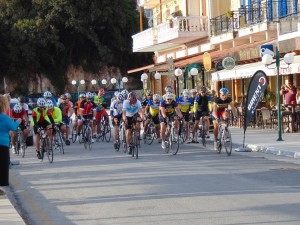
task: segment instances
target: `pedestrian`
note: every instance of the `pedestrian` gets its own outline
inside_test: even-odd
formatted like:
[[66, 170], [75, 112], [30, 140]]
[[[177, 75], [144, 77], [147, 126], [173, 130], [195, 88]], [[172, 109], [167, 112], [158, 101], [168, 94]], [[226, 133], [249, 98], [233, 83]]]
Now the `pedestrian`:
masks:
[[296, 100], [297, 88], [293, 85], [293, 81], [292, 77], [289, 77], [288, 81], [288, 85], [282, 85], [280, 93], [284, 96], [285, 104], [292, 104], [290, 105], [296, 104]]
[[18, 127], [21, 121], [21, 119], [19, 119], [15, 122], [11, 120], [9, 116], [6, 114], [7, 110], [9, 107], [9, 103], [6, 96], [0, 95], [0, 125], [1, 123], [0, 130], [0, 186], [8, 186], [9, 184], [9, 165], [10, 161], [9, 150], [10, 141], [9, 132], [10, 130], [15, 131]]

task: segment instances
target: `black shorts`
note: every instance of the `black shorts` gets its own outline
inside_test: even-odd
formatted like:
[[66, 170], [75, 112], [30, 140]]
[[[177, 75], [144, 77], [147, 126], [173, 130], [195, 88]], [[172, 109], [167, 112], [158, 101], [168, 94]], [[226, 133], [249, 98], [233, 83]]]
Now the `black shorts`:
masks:
[[195, 120], [201, 120], [199, 119], [203, 116], [209, 116], [209, 112], [205, 111], [197, 111], [195, 114]]
[[89, 114], [81, 116], [84, 117], [81, 119], [87, 119], [92, 120], [93, 118], [93, 114]]
[[173, 120], [177, 119], [177, 116], [174, 114], [170, 115], [167, 115], [166, 119], [165, 117], [164, 119], [161, 115], [160, 119], [160, 123], [165, 123], [166, 125], [168, 121], [169, 123], [175, 121]]
[[128, 129], [132, 129], [132, 125], [135, 125], [138, 120], [140, 119], [139, 114], [135, 114], [135, 115], [131, 117], [127, 117], [127, 121], [128, 121], [126, 125], [125, 123], [125, 128]]
[[35, 127], [34, 125], [34, 133], [37, 134], [38, 134], [38, 128], [42, 128], [46, 129], [47, 127], [48, 126], [52, 124], [50, 123], [49, 122], [45, 120], [46, 121], [41, 122], [37, 122], [36, 125]]
[[112, 117], [112, 125], [115, 126], [120, 126], [120, 124], [122, 117], [122, 113], [120, 116]]
[[149, 114], [147, 114], [146, 119], [150, 121], [152, 120], [155, 125], [158, 125], [160, 123], [159, 114], [155, 115], [157, 116], [152, 116], [149, 112]]
[[190, 121], [190, 116], [189, 112], [182, 112], [182, 115], [185, 121], [188, 122]]

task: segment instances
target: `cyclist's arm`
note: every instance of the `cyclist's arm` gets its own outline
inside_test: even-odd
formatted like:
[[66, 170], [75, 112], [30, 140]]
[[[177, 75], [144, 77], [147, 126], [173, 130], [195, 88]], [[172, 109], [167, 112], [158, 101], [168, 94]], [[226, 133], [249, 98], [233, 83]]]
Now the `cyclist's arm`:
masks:
[[236, 116], [237, 118], [237, 112], [236, 108], [232, 102], [230, 104], [232, 112], [235, 118]]
[[181, 118], [183, 117], [181, 111], [179, 107], [177, 107], [179, 106], [175, 107], [175, 110], [178, 116]]
[[217, 116], [217, 104], [215, 103], [214, 102], [212, 107], [213, 109], [213, 113], [216, 118]]
[[161, 113], [163, 118], [164, 118], [168, 117], [166, 115], [166, 111], [165, 107], [161, 107]]
[[143, 110], [141, 107], [138, 112], [138, 113], [143, 121], [144, 117], [143, 113], [144, 115]]

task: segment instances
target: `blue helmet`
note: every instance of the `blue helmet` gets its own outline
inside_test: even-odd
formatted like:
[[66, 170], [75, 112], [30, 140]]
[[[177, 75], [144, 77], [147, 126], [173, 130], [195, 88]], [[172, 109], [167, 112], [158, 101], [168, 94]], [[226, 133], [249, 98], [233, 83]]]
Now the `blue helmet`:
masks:
[[124, 97], [123, 94], [120, 93], [118, 96], [118, 100], [120, 101], [124, 101]]
[[221, 93], [219, 94], [228, 94], [229, 92], [227, 88], [221, 88], [219, 92]]

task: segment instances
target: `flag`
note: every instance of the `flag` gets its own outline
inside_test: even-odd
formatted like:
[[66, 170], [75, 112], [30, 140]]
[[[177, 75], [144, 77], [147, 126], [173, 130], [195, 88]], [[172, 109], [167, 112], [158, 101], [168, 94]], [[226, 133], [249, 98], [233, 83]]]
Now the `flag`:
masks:
[[244, 137], [248, 124], [250, 123], [251, 119], [255, 113], [256, 108], [264, 92], [268, 85], [268, 80], [266, 75], [264, 71], [258, 69], [252, 77], [250, 82], [248, 88], [246, 103], [244, 113], [245, 111], [244, 120]]

